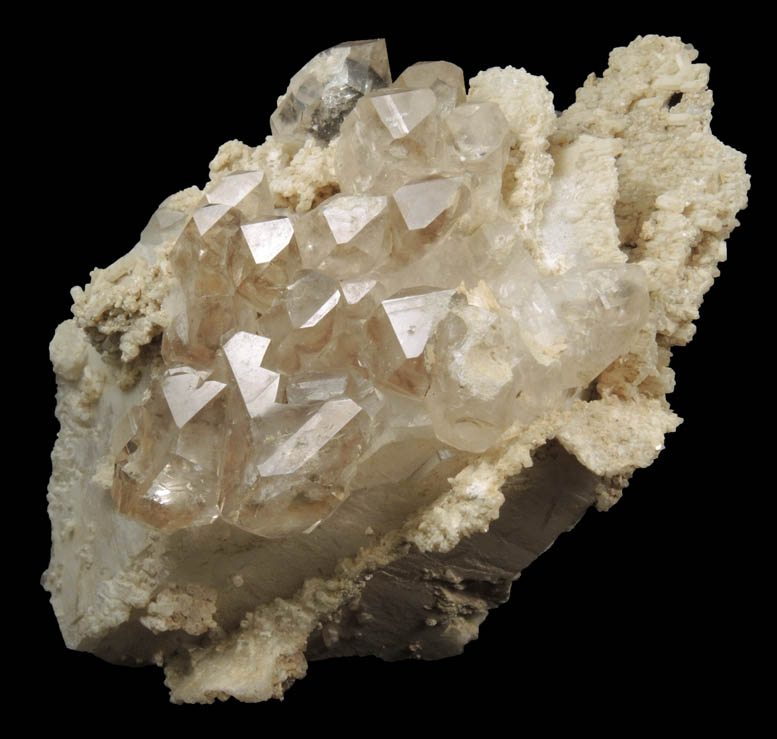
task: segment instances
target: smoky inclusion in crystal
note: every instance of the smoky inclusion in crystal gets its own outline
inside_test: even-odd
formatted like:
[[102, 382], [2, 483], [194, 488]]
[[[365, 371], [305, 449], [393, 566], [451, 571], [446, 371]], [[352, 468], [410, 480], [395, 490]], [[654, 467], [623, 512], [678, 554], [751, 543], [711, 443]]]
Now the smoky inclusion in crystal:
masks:
[[153, 259], [159, 245], [173, 243], [168, 262], [178, 283], [177, 310], [162, 336], [160, 368], [136, 407], [118, 425], [111, 441], [115, 464], [113, 500], [121, 512], [166, 533], [219, 520], [266, 538], [305, 534], [325, 522], [349, 496], [399, 485], [409, 492], [439, 494], [466, 464], [545, 412], [566, 406], [628, 347], [648, 317], [649, 299], [644, 271], [627, 261], [600, 263], [578, 252], [565, 270], [541, 270], [502, 199], [503, 176], [516, 138], [498, 104], [467, 101], [462, 69], [444, 61], [413, 64], [392, 82], [384, 41], [347, 42], [319, 54], [294, 76], [270, 122], [274, 137], [293, 149], [312, 137], [315, 146], [331, 147], [339, 190], [306, 212], [292, 212], [274, 200], [267, 173], [259, 170], [232, 171], [210, 184], [190, 217], [161, 206], [141, 236], [141, 258]]
[[361, 97], [370, 92], [390, 86], [391, 78], [385, 40], [384, 39], [344, 43], [320, 53], [300, 70], [292, 79], [288, 89], [270, 120], [272, 134], [277, 137], [296, 139], [302, 141], [310, 134], [320, 143], [326, 143], [338, 135], [342, 122]]

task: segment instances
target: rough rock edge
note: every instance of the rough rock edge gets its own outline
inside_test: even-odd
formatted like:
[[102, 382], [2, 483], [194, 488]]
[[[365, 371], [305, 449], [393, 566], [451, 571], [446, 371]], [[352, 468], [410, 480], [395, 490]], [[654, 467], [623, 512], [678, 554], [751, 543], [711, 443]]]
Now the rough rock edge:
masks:
[[[166, 537], [116, 515], [106, 494], [111, 474], [98, 443], [124, 408], [138, 398], [151, 371], [141, 352], [169, 321], [164, 299], [172, 287], [163, 249], [154, 267], [130, 255], [105, 270], [96, 270], [86, 291], [74, 290], [74, 319], [59, 326], [50, 351], [58, 381], [57, 414], [62, 426], [52, 456], [54, 470], [48, 492], [53, 532], [52, 562], [43, 579], [69, 647], [94, 651], [109, 659], [123, 659], [127, 644], [149, 643], [149, 653], [135, 658], [164, 664], [173, 702], [207, 702], [232, 696], [251, 702], [277, 696], [306, 670], [305, 652], [316, 658], [335, 654], [381, 652], [369, 634], [380, 634], [381, 613], [374, 613], [392, 573], [420, 571], [435, 573], [405, 597], [420, 605], [430, 593], [444, 618], [425, 617], [426, 629], [408, 628], [389, 657], [451, 655], [475, 636], [488, 608], [505, 599], [511, 582], [527, 562], [478, 571], [469, 583], [461, 577], [469, 544], [510, 519], [499, 515], [508, 494], [511, 504], [528, 498], [516, 492], [543, 454], [564, 454], [565, 464], [587, 480], [581, 501], [604, 510], [616, 501], [634, 469], [651, 463], [663, 445], [663, 436], [679, 424], [664, 397], [673, 387], [670, 347], [690, 340], [701, 299], [717, 274], [717, 262], [725, 258], [725, 239], [736, 224], [735, 213], [745, 206], [748, 183], [743, 157], [709, 134], [711, 98], [705, 65], [692, 64], [697, 52], [678, 40], [649, 36], [613, 52], [602, 80], [589, 76], [574, 105], [556, 121], [544, 80], [510, 68], [483, 72], [471, 82], [470, 99], [499, 102], [516, 134], [504, 193], [536, 254], [543, 205], [550, 196], [554, 153], [586, 135], [617, 143], [613, 150], [619, 177], [618, 227], [629, 260], [639, 262], [649, 275], [652, 299], [651, 321], [630, 350], [599, 377], [595, 400], [543, 417], [476, 461], [455, 478], [449, 491], [379, 536], [364, 530], [364, 546], [335, 563], [328, 578], [310, 578], [285, 597], [263, 599], [230, 629], [212, 625], [230, 614], [212, 608], [212, 594], [195, 582], [173, 582], [174, 552], [185, 549], [180, 538]], [[296, 153], [270, 139], [255, 150], [235, 141], [223, 145], [211, 166], [212, 180], [247, 166], [266, 168], [277, 205], [303, 211], [335, 190], [330, 150], [308, 143]], [[169, 602], [180, 585], [204, 617], [181, 628], [183, 613]], [[200, 191], [192, 187], [167, 201], [185, 213], [194, 207]], [[672, 92], [683, 92], [683, 100], [670, 110], [665, 104]], [[243, 576], [234, 573], [231, 583], [240, 591]], [[214, 527], [210, 537], [230, 537]], [[159, 636], [142, 626], [144, 618]]]

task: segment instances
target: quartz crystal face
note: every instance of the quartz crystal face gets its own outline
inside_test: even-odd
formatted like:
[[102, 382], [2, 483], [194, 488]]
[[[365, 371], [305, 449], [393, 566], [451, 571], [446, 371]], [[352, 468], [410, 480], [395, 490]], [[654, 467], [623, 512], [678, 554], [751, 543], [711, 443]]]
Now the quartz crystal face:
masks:
[[390, 85], [391, 78], [385, 40], [373, 40], [343, 43], [319, 54], [299, 71], [292, 79], [285, 95], [281, 98], [277, 109], [270, 119], [272, 133], [277, 137], [303, 141], [310, 135], [320, 142], [327, 142], [337, 136], [343, 120], [363, 95]]
[[[704, 295], [718, 276], [749, 187], [744, 156], [712, 135], [710, 70], [687, 40], [647, 35], [613, 51], [603, 76], [569, 66], [583, 85], [566, 111], [533, 68], [530, 43], [504, 49], [507, 68], [490, 67], [468, 80], [455, 64], [432, 60], [390, 70], [383, 41], [348, 42], [320, 53], [286, 84], [270, 89], [262, 63], [283, 67], [304, 41], [289, 22], [261, 34], [246, 66], [237, 47], [220, 56], [211, 44], [187, 78], [179, 44], [170, 44], [172, 66], [153, 70], [158, 84], [139, 112], [159, 111], [182, 137], [203, 135], [202, 120], [255, 109], [258, 96], [272, 95], [278, 106], [269, 128], [254, 120], [249, 141], [228, 140], [214, 153], [207, 182], [178, 181], [179, 190], [148, 214], [135, 247], [72, 290], [72, 316], [58, 325], [49, 350], [57, 381], [57, 434], [47, 495], [53, 557], [43, 579], [66, 646], [118, 664], [159, 665], [174, 704], [277, 700], [313, 661], [342, 656], [435, 660], [459, 654], [529, 565], [594, 507], [603, 512], [615, 504], [634, 473], [681, 439], [666, 438], [682, 422], [669, 403], [675, 388], [672, 354], [692, 339]], [[74, 248], [59, 249], [69, 262], [85, 257], [90, 234], [101, 256], [111, 251], [129, 217], [135, 184], [108, 171], [94, 192], [95, 169], [81, 166], [102, 152], [128, 150], [89, 130], [77, 150], [74, 192], [112, 207], [80, 227]], [[667, 478], [652, 503], [659, 517], [673, 516], [682, 497], [694, 522], [696, 502], [680, 488], [700, 484], [698, 457], [667, 450], [691, 474]], [[586, 624], [613, 638], [611, 608], [591, 608]], [[557, 625], [574, 642], [582, 624], [559, 599]], [[699, 396], [709, 405], [724, 394], [714, 365]], [[60, 679], [52, 693], [81, 706], [89, 675], [68, 694]], [[143, 175], [158, 180], [165, 166], [144, 156]], [[715, 90], [716, 111], [734, 115], [724, 88]], [[330, 708], [348, 686], [337, 682], [323, 702]], [[710, 433], [694, 451], [720, 448], [721, 439]], [[170, 95], [186, 77], [197, 96]], [[546, 639], [538, 639], [537, 665], [547, 659]], [[656, 539], [652, 517], [641, 540]], [[396, 16], [413, 28], [413, 13]], [[611, 571], [613, 552], [600, 560]]]
[[647, 278], [640, 266], [578, 257], [568, 271], [542, 272], [501, 194], [509, 152], [517, 143], [500, 106], [492, 102], [467, 102], [462, 70], [448, 62], [417, 63], [392, 82], [384, 41], [343, 43], [318, 55], [293, 78], [270, 123], [275, 136], [293, 146], [310, 137], [331, 149], [340, 189], [307, 212], [291, 212], [274, 199], [265, 171], [249, 169], [227, 173], [207, 188], [200, 204], [188, 218], [163, 206], [153, 215], [140, 240], [148, 255], [165, 241], [175, 241], [169, 259], [178, 287], [177, 308], [163, 334], [161, 371], [115, 431], [113, 500], [120, 511], [166, 533], [219, 519], [258, 536], [275, 538], [310, 531], [323, 524], [349, 496], [390, 485], [441, 490], [449, 476], [545, 412], [563, 408], [629, 347], [649, 315]]

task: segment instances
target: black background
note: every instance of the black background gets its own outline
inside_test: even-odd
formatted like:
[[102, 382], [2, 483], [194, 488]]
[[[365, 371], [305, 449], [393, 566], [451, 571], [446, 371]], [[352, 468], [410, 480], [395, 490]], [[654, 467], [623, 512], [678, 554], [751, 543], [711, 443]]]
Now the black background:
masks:
[[[34, 439], [25, 491], [26, 521], [22, 623], [28, 630], [11, 696], [38, 694], [49, 708], [82, 722], [82, 711], [108, 711], [127, 729], [151, 730], [150, 719], [183, 729], [191, 722], [228, 731], [242, 727], [374, 731], [421, 714], [439, 722], [477, 720], [485, 733], [507, 725], [519, 731], [534, 715], [550, 734], [567, 719], [598, 722], [617, 713], [625, 733], [655, 721], [669, 729], [748, 714], [750, 702], [740, 690], [755, 656], [752, 638], [758, 598], [749, 578], [756, 548], [739, 543], [742, 532], [753, 529], [770, 486], [750, 466], [759, 431], [752, 405], [759, 390], [752, 366], [758, 363], [762, 325], [743, 328], [753, 308], [753, 250], [764, 248], [755, 226], [759, 186], [754, 121], [763, 112], [754, 18], [689, 23], [672, 14], [627, 20], [592, 7], [583, 16], [550, 8], [542, 20], [488, 6], [482, 19], [474, 6], [445, 25], [438, 22], [451, 7], [426, 16], [413, 7], [385, 6], [346, 13], [337, 5], [270, 19], [259, 9], [241, 16], [212, 6], [205, 13], [182, 8], [183, 20], [161, 24], [159, 13], [137, 9], [48, 19], [45, 32], [29, 39], [29, 47], [45, 64], [24, 71], [20, 108], [36, 128], [21, 134], [11, 151], [34, 181], [34, 207], [40, 206], [27, 259], [45, 261], [46, 307], [27, 337], [37, 400]], [[492, 612], [462, 656], [437, 662], [384, 663], [372, 658], [311, 663], [308, 676], [288, 690], [285, 700], [256, 705], [171, 706], [158, 668], [123, 669], [66, 649], [38, 578], [48, 564], [50, 533], [45, 507], [50, 448], [57, 432], [47, 346], [57, 324], [70, 316], [70, 286], [86, 284], [91, 268], [107, 266], [134, 245], [149, 216], [164, 197], [192, 184], [202, 187], [219, 144], [232, 138], [257, 146], [269, 132], [268, 118], [291, 76], [318, 51], [345, 40], [386, 36], [393, 75], [415, 61], [443, 59], [462, 65], [467, 79], [487, 67], [512, 65], [546, 77], [559, 109], [567, 107], [587, 75], [605, 70], [609, 51], [647, 33], [682, 36], [712, 68], [710, 85], [716, 98], [712, 131], [727, 144], [747, 153], [754, 186], [750, 205], [730, 240], [721, 278], [705, 298], [696, 339], [673, 353], [678, 388], [669, 401], [684, 421], [652, 468], [637, 471], [622, 501], [606, 514], [591, 511], [519, 578], [509, 603]], [[740, 361], [739, 351], [754, 346], [752, 361]], [[379, 11], [391, 19], [361, 22]], [[47, 720], [43, 712], [29, 716], [34, 724]]]

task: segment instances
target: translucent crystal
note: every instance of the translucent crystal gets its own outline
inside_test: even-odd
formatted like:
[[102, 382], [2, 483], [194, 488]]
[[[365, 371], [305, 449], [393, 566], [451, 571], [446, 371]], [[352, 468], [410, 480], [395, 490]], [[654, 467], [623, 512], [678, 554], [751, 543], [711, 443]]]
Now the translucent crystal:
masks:
[[302, 405], [317, 401], [325, 401], [342, 396], [346, 393], [348, 378], [346, 373], [332, 374], [320, 373], [313, 373], [301, 374], [294, 377], [287, 386], [286, 391], [289, 403]]
[[258, 265], [265, 265], [270, 263], [285, 249], [289, 246], [294, 234], [294, 229], [289, 219], [285, 217], [263, 219], [255, 223], [250, 223], [240, 226], [254, 261]]
[[225, 176], [212, 188], [205, 195], [207, 202], [211, 204], [218, 204], [237, 209], [244, 218], [253, 219], [272, 211], [272, 198], [266, 178], [263, 171], [256, 170], [231, 173]]
[[452, 147], [452, 167], [459, 166], [469, 174], [468, 184], [476, 207], [470, 215], [467, 227], [471, 228], [485, 223], [492, 223], [498, 218], [501, 204], [502, 174], [505, 168], [511, 139], [508, 123], [498, 105], [486, 102], [461, 105], [450, 112], [444, 119], [444, 126]]
[[224, 352], [228, 361], [249, 416], [253, 418], [267, 413], [275, 402], [280, 380], [280, 374], [261, 367], [261, 363], [270, 341], [268, 338], [246, 332], [236, 332], [224, 345]]
[[435, 359], [430, 387], [425, 399], [438, 437], [455, 448], [471, 452], [482, 452], [489, 448], [511, 423], [521, 361], [521, 349], [507, 320], [495, 312], [475, 306], [461, 305], [457, 310], [449, 313], [441, 323], [435, 335], [434, 353]]
[[469, 169], [475, 168], [500, 172], [504, 168], [507, 155], [509, 126], [499, 106], [494, 103], [462, 104], [450, 112], [444, 119], [444, 123], [451, 136], [455, 153], [461, 163]]
[[299, 273], [298, 278], [288, 288], [286, 299], [286, 306], [292, 325], [296, 328], [310, 328], [319, 323], [337, 304], [340, 298], [339, 286], [337, 282], [321, 272], [313, 270], [308, 270]]
[[256, 467], [263, 477], [279, 475], [287, 475], [296, 471], [316, 454], [361, 410], [359, 406], [348, 398], [339, 400], [331, 400], [324, 403], [315, 412], [298, 430], [276, 447], [275, 452]]
[[181, 283], [189, 305], [194, 305], [203, 297], [228, 296], [234, 294], [234, 285], [230, 277], [228, 266], [230, 254], [241, 247], [243, 239], [240, 229], [239, 213], [222, 204], [213, 204], [197, 209], [179, 237], [171, 259], [173, 270]]
[[365, 338], [360, 347], [360, 360], [370, 371], [376, 382], [383, 383], [409, 394], [422, 397], [428, 388], [428, 377], [424, 367], [423, 353], [430, 336], [437, 324], [446, 313], [453, 290], [436, 290], [432, 288], [420, 287], [407, 289], [383, 301], [365, 324]]
[[218, 474], [223, 442], [218, 430], [224, 423], [223, 404], [216, 399], [224, 391], [225, 383], [203, 380], [202, 374], [190, 368], [182, 367], [167, 373], [160, 384], [154, 384], [150, 398], [134, 411], [115, 431], [112, 446], [117, 451], [112, 497], [119, 511], [163, 531], [170, 532], [187, 526], [209, 524], [218, 517], [219, 480]]
[[284, 156], [311, 135], [320, 144], [338, 138], [329, 149], [338, 189], [305, 213], [274, 209], [268, 170], [229, 171], [209, 186], [190, 218], [161, 206], [142, 234], [141, 245], [151, 259], [159, 246], [174, 241], [168, 262], [179, 289], [168, 298], [159, 365], [151, 372], [143, 399], [117, 425], [111, 444], [114, 463], [113, 499], [121, 512], [166, 532], [218, 519], [259, 536], [278, 537], [313, 531], [349, 497], [376, 488], [391, 495], [399, 484], [407, 496], [439, 494], [473, 456], [495, 448], [520, 426], [568, 405], [631, 345], [649, 315], [646, 275], [638, 264], [598, 262], [586, 247], [565, 236], [566, 272], [535, 261], [536, 235], [516, 221], [502, 194], [514, 138], [501, 107], [493, 102], [466, 102], [462, 70], [442, 61], [409, 66], [392, 88], [383, 41], [343, 44], [320, 54], [295, 76], [272, 119], [273, 134], [284, 142]]
[[353, 195], [336, 195], [308, 214], [298, 219], [295, 229], [301, 260], [304, 267], [322, 270], [339, 279], [359, 276], [387, 259], [391, 246], [387, 231], [387, 216], [388, 200], [385, 196]]
[[380, 120], [388, 131], [392, 139], [398, 139], [406, 136], [412, 131], [428, 116], [436, 109], [436, 98], [433, 91], [426, 89], [399, 92], [386, 92], [371, 97], [370, 102], [377, 113]]
[[416, 63], [408, 68], [396, 79], [395, 87], [418, 88], [430, 88], [436, 96], [439, 108], [443, 113], [447, 113], [456, 107], [465, 103], [466, 95], [463, 72], [461, 68], [446, 61]]
[[271, 117], [270, 124], [273, 135], [291, 139], [304, 140], [307, 135], [311, 135], [321, 142], [328, 142], [339, 133], [341, 123], [362, 96], [371, 91], [387, 87], [391, 84], [391, 78], [385, 40], [374, 40], [343, 43], [318, 54], [293, 77], [286, 93], [279, 101], [277, 109]]
[[357, 304], [370, 292], [377, 282], [375, 278], [358, 278], [350, 280], [341, 281], [341, 290], [345, 299], [348, 304]]
[[253, 533], [268, 536], [279, 536], [308, 529], [327, 517], [346, 497], [343, 470], [354, 455], [359, 455], [363, 437], [355, 418], [361, 411], [361, 407], [348, 397], [307, 406], [289, 406], [264, 419], [250, 423], [247, 435], [237, 436], [236, 443], [242, 447], [242, 474], [233, 492], [223, 503], [223, 516], [230, 522]]
[[442, 150], [440, 113], [435, 95], [430, 89], [410, 90], [391, 88], [367, 96], [360, 100], [343, 123], [337, 147], [336, 165], [338, 179], [344, 192], [379, 194], [389, 195], [402, 185], [437, 172], [444, 163], [438, 157]]
[[157, 247], [169, 240], [175, 240], [180, 234], [187, 220], [187, 215], [162, 206], [154, 213], [146, 226], [140, 234], [140, 243], [148, 247]]
[[189, 367], [180, 367], [166, 371], [161, 383], [162, 391], [176, 425], [180, 428], [184, 426], [217, 395], [225, 388], [225, 383], [214, 381], [207, 381], [208, 373], [195, 370]]
[[239, 243], [231, 258], [231, 272], [239, 294], [245, 298], [256, 308], [262, 312], [267, 311], [280, 301], [286, 286], [301, 266], [299, 255], [294, 237], [294, 229], [290, 219], [286, 217], [265, 216], [259, 219], [242, 225], [241, 230], [246, 249]]
[[417, 230], [426, 228], [445, 212], [453, 208], [456, 203], [461, 184], [456, 179], [437, 178], [401, 187], [396, 190], [393, 196], [408, 230]]
[[364, 453], [363, 460], [352, 483], [353, 487], [359, 489], [391, 484], [407, 480], [434, 456], [443, 446], [434, 433], [429, 415], [421, 399], [385, 387], [380, 390], [381, 405], [374, 419], [372, 441]]
[[623, 347], [629, 345], [647, 319], [650, 305], [645, 274], [641, 266], [630, 264], [620, 264], [612, 266], [597, 266], [571, 271], [551, 283], [547, 291], [568, 331], [568, 343], [563, 363], [563, 376], [568, 387], [581, 387], [592, 380], [623, 352]]
[[433, 329], [446, 312], [452, 290], [421, 292], [414, 290], [383, 301], [382, 305], [406, 358], [412, 358], [420, 356], [424, 349]]

